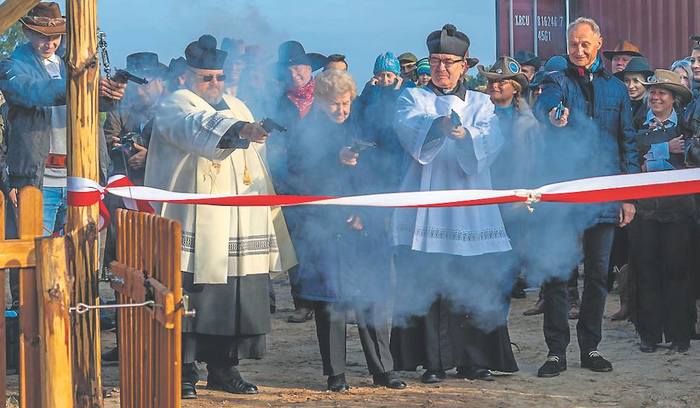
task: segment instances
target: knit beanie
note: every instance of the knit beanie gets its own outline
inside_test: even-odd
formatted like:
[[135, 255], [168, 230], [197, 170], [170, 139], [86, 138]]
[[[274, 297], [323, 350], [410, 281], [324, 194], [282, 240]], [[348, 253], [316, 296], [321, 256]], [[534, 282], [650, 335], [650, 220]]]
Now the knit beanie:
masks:
[[396, 58], [392, 52], [387, 52], [380, 55], [376, 58], [373, 71], [375, 75], [381, 72], [387, 71], [388, 72], [392, 72], [397, 75], [400, 75], [401, 71], [400, 63], [398, 59]]
[[417, 62], [417, 74], [419, 75], [424, 74], [431, 75], [429, 62], [427, 58], [423, 58]]

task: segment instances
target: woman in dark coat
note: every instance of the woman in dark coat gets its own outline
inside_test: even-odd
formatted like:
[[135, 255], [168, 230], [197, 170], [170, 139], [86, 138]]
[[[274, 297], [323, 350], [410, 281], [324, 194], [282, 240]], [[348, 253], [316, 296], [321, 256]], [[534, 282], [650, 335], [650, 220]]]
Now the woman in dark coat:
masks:
[[[640, 200], [637, 205], [636, 215], [629, 232], [631, 268], [636, 272], [639, 295], [638, 313], [636, 324], [640, 337], [640, 351], [648, 353], [654, 352], [663, 339], [671, 343], [672, 349], [678, 352], [685, 352], [689, 349], [691, 332], [690, 321], [690, 271], [692, 247], [691, 231], [695, 207], [693, 196], [686, 195], [652, 199]], [[672, 71], [658, 69], [645, 85], [649, 88], [649, 110], [637, 136], [637, 143], [642, 169], [646, 172], [685, 168], [685, 140], [688, 135], [680, 114], [682, 108], [691, 98], [690, 90], [683, 85], [679, 75]]]
[[[333, 206], [308, 206], [289, 209], [287, 213], [300, 265], [294, 277], [294, 296], [307, 302], [313, 307], [320, 350], [329, 390], [339, 392], [349, 389], [344, 373], [345, 367], [346, 310], [351, 307], [356, 313], [360, 338], [367, 362], [375, 384], [397, 389], [405, 388], [406, 384], [394, 375], [389, 343], [390, 328], [388, 318], [388, 306], [384, 303], [389, 291], [389, 257], [383, 250], [386, 246], [381, 211]], [[297, 129], [292, 129], [293, 143], [289, 145], [288, 156], [289, 185], [293, 194], [334, 196], [366, 193], [365, 187], [371, 179], [382, 177], [363, 163], [365, 153], [360, 154], [359, 132], [349, 117], [352, 100], [355, 96], [355, 84], [347, 71], [329, 70], [317, 76], [315, 92], [315, 106]]]

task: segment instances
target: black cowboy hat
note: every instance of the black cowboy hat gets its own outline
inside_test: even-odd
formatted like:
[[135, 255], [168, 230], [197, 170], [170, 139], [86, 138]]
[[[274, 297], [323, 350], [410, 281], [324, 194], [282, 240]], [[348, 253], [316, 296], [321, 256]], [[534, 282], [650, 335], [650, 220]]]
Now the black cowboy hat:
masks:
[[297, 41], [286, 41], [279, 46], [278, 51], [278, 60], [277, 65], [281, 68], [286, 68], [295, 65], [308, 65], [312, 67], [312, 71], [315, 71], [326, 66], [327, 59], [324, 55], [317, 53], [306, 53], [302, 44]]
[[528, 51], [521, 50], [517, 51], [513, 57], [521, 66], [526, 65], [535, 67], [535, 70], [539, 70], [539, 69], [542, 64], [541, 60], [538, 56], [533, 53]]
[[155, 75], [159, 76], [164, 74], [168, 68], [167, 66], [159, 62], [158, 54], [151, 52], [137, 52], [127, 56], [126, 61], [126, 67], [127, 71], [136, 74], [151, 75]]

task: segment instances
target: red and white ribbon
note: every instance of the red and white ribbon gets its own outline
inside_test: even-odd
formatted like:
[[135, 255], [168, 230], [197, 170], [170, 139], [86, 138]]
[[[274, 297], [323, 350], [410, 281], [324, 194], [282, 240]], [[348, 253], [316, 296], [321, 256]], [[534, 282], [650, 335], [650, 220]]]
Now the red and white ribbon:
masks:
[[121, 197], [129, 209], [152, 212], [149, 202], [185, 204], [200, 204], [226, 206], [283, 206], [306, 205], [336, 205], [382, 207], [446, 207], [497, 204], [521, 202], [531, 204], [539, 202], [590, 203], [633, 200], [678, 195], [700, 193], [700, 168], [588, 178], [547, 185], [533, 190], [451, 190], [408, 192], [338, 197], [326, 196], [270, 195], [222, 195], [181, 193], [141, 186], [134, 186], [124, 175], [111, 178], [107, 186], [103, 187], [90, 180], [72, 177], [68, 178], [68, 204], [75, 206], [88, 206], [98, 203], [106, 211], [102, 199], [106, 193]]

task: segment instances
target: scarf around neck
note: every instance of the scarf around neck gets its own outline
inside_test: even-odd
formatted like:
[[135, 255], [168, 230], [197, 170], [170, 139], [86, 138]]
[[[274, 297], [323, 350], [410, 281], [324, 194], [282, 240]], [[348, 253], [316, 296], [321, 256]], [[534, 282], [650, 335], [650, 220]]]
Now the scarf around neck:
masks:
[[312, 105], [315, 85], [315, 81], [313, 78], [309, 83], [299, 88], [290, 89], [286, 91], [286, 96], [296, 107], [299, 112], [299, 117], [304, 118], [308, 113]]

